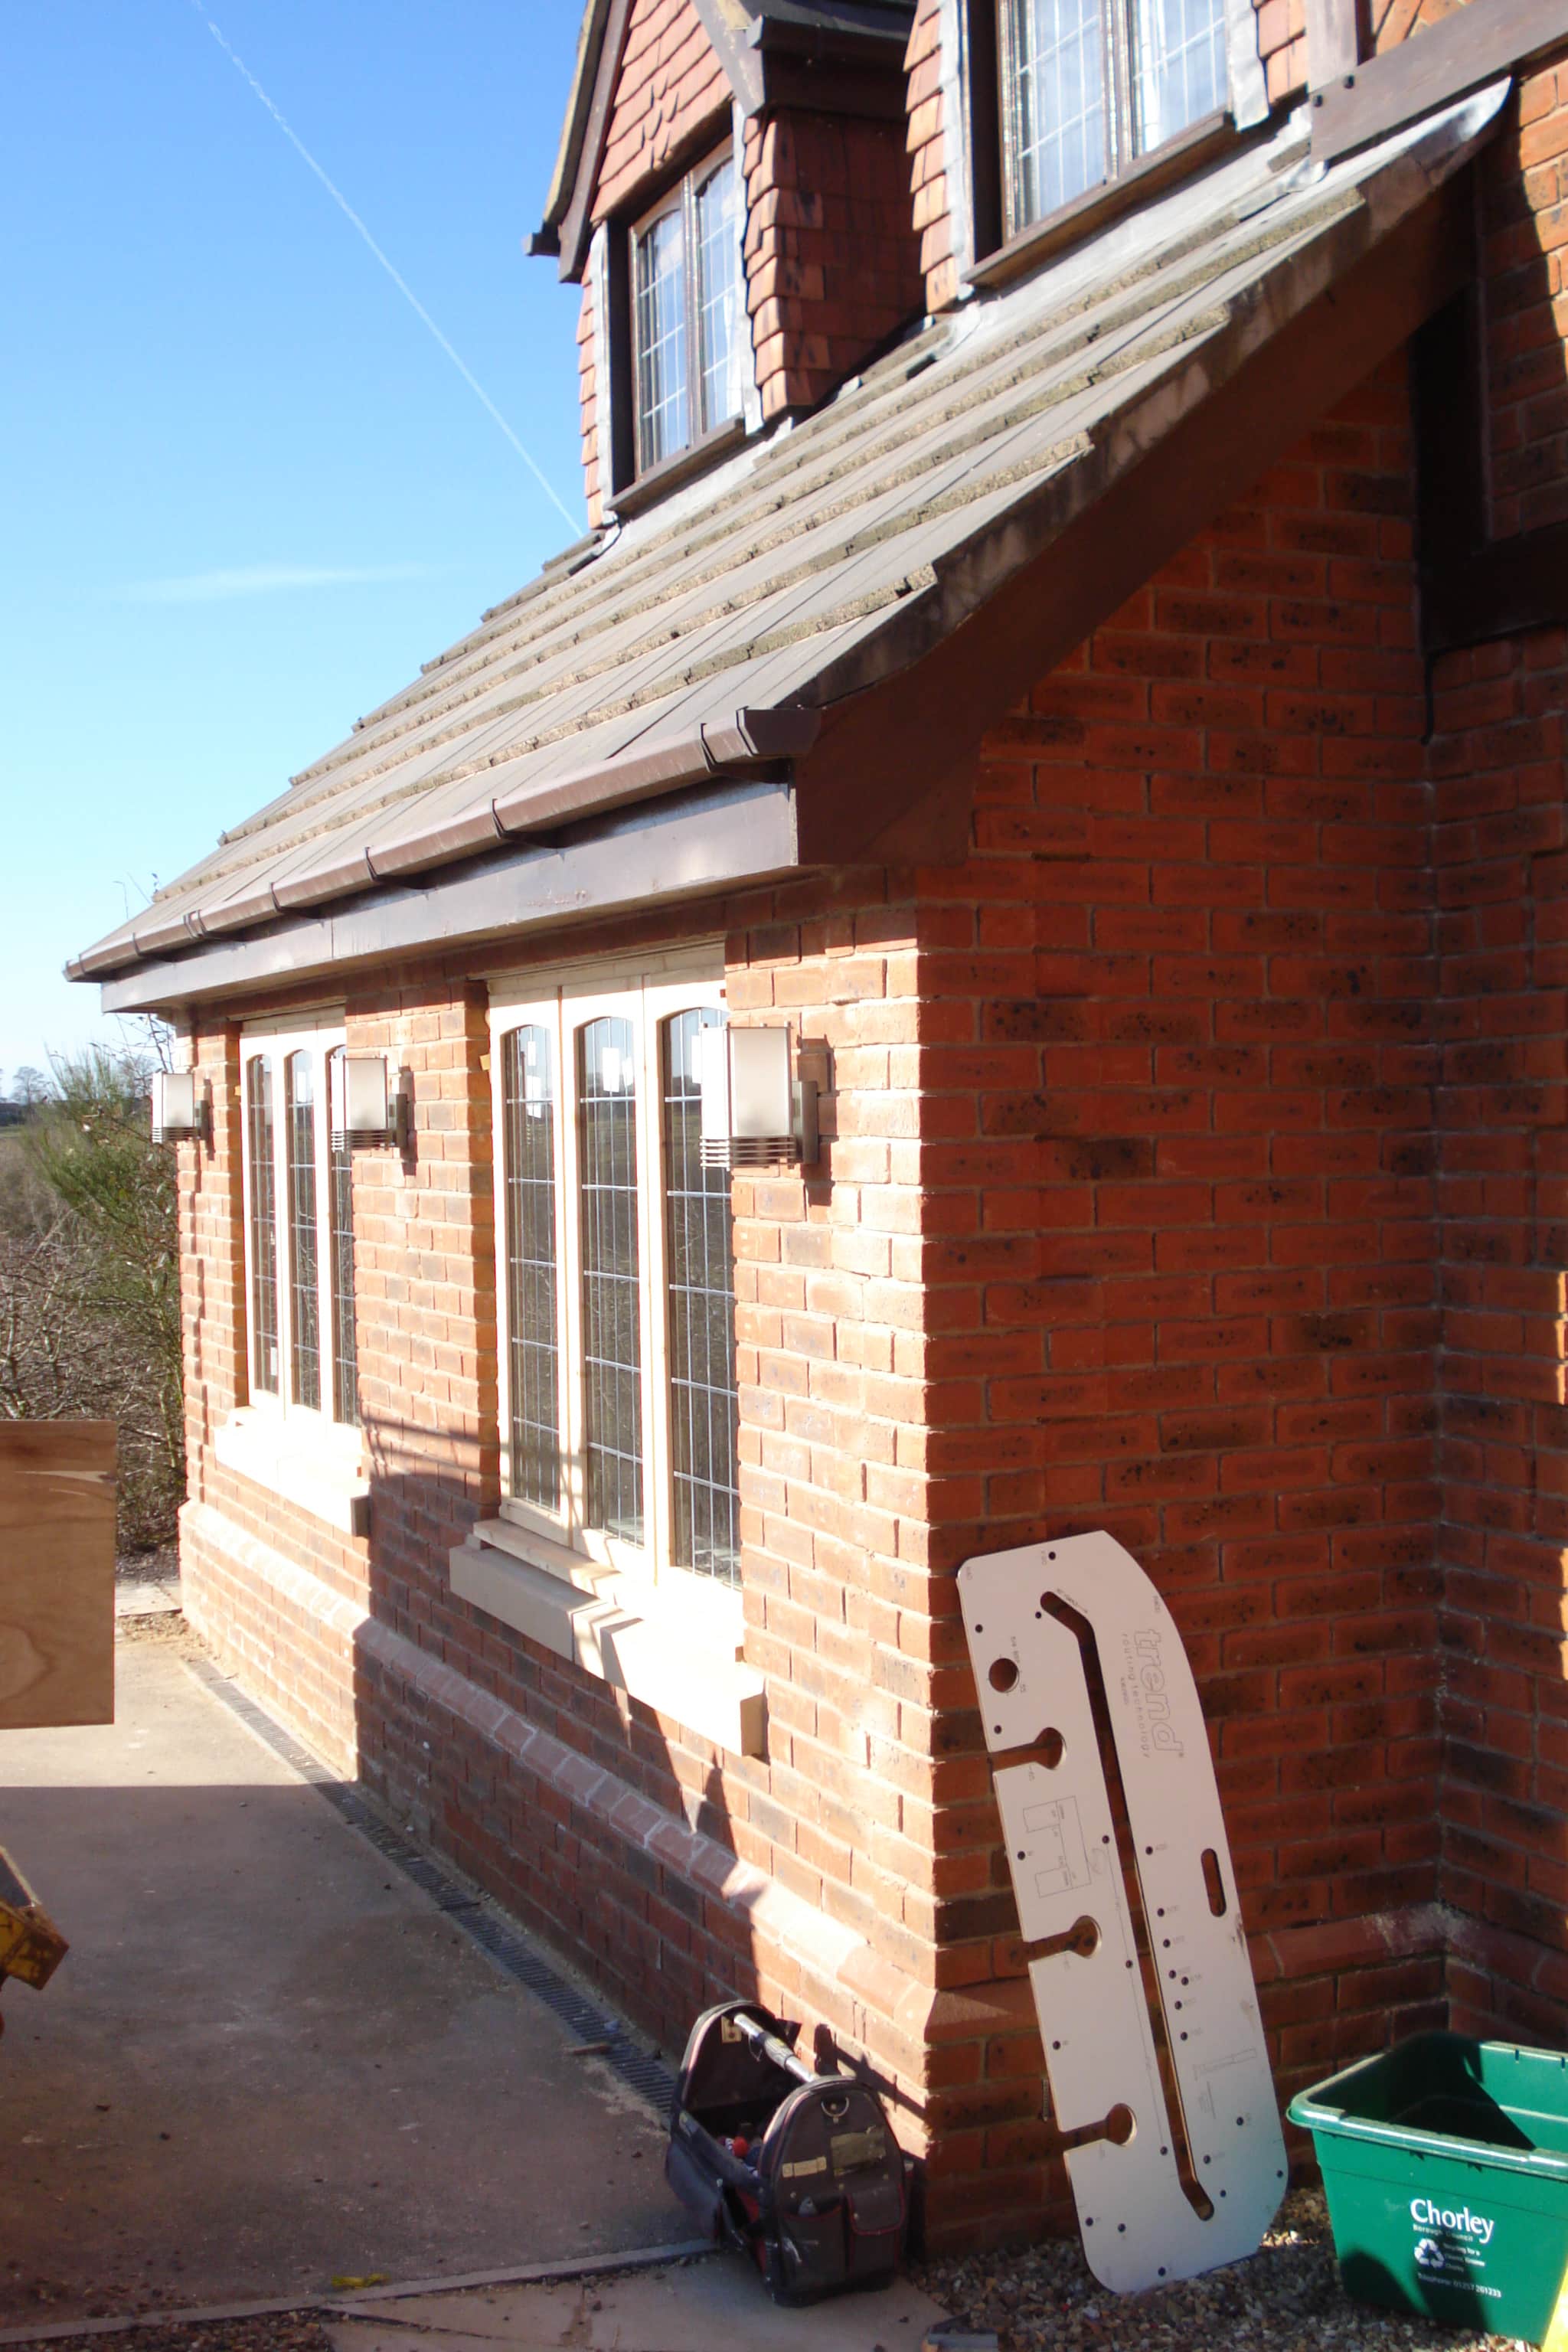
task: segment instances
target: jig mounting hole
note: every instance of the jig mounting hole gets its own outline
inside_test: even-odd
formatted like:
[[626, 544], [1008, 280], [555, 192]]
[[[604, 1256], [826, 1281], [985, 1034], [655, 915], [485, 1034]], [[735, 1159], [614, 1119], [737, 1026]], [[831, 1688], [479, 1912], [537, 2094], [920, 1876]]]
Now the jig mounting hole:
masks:
[[989, 1668], [988, 1678], [991, 1687], [999, 1692], [1006, 1692], [1014, 1688], [1019, 1678], [1018, 1665], [1014, 1658], [1004, 1656], [994, 1660]]
[[1105, 2119], [1104, 2135], [1107, 2140], [1117, 2146], [1125, 2146], [1135, 2137], [1136, 2122], [1132, 2110], [1123, 2103], [1119, 2103], [1110, 2109]]
[[1205, 1890], [1211, 1913], [1216, 1917], [1225, 1916], [1227, 1907], [1226, 1898], [1216, 1852], [1213, 1849], [1205, 1849], [1201, 1856], [1201, 1863]]

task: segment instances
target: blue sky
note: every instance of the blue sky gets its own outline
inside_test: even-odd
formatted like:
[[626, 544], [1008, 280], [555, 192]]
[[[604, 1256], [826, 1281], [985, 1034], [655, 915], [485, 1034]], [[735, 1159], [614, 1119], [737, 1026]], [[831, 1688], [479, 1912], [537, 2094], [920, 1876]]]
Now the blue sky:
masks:
[[0, 419], [6, 561], [0, 572], [0, 1080], [100, 1031], [96, 990], [64, 983], [59, 968], [324, 750], [574, 535], [526, 466], [213, 37], [214, 24], [364, 223], [583, 527], [575, 405], [575, 293], [520, 247], [541, 215], [567, 93], [581, 0], [55, 0], [6, 12]]

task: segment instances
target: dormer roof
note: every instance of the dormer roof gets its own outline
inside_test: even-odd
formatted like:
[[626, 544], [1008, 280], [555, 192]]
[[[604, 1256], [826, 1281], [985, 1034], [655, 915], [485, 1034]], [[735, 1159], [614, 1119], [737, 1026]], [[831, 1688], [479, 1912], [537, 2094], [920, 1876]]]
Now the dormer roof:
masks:
[[567, 552], [153, 900], [68, 967], [106, 982], [106, 1010], [136, 1011], [323, 971], [351, 961], [520, 929], [805, 866], [931, 860], [952, 825], [968, 838], [968, 777], [983, 730], [1004, 723], [1019, 697], [1463, 282], [1469, 193], [1456, 176], [1498, 123], [1508, 80], [1331, 163], [1312, 152], [1310, 110], [1009, 289], [919, 331], [792, 431], [752, 444], [663, 506]]
[[[914, 0], [691, 0], [738, 104], [748, 118], [773, 106], [814, 107], [826, 111], [899, 118], [904, 108], [903, 59], [914, 16]], [[592, 225], [592, 204], [611, 119], [614, 91], [631, 11], [631, 0], [587, 0], [560, 147], [541, 227], [528, 242], [531, 253], [559, 257], [561, 277], [574, 281], [582, 278]]]

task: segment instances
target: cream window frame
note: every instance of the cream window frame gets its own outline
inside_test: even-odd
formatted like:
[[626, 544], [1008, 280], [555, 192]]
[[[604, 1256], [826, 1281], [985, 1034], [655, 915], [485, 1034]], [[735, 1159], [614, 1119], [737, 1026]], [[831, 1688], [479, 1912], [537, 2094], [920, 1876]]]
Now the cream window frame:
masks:
[[[346, 1047], [346, 1032], [341, 1015], [337, 1021], [306, 1025], [256, 1024], [242, 1032], [239, 1046], [240, 1116], [245, 1290], [245, 1361], [250, 1420], [287, 1423], [291, 1431], [360, 1452], [359, 1425], [334, 1418], [337, 1334], [332, 1277], [332, 1211], [329, 1064], [332, 1051]], [[295, 1052], [310, 1053], [315, 1093], [314, 1152], [318, 1391], [321, 1402], [311, 1408], [292, 1396], [293, 1313], [292, 1239], [289, 1186], [288, 1066]], [[254, 1180], [249, 1116], [249, 1068], [262, 1057], [271, 1064], [278, 1374], [275, 1392], [257, 1388], [254, 1376], [253, 1339], [255, 1265], [251, 1209]]]
[[[672, 1561], [673, 1490], [661, 1045], [665, 1022], [682, 1012], [725, 1008], [722, 950], [713, 948], [520, 980], [493, 989], [489, 1014], [498, 1272], [498, 1325], [502, 1479], [501, 1519], [536, 1539], [531, 1555], [548, 1571], [577, 1580], [629, 1580], [726, 1633], [739, 1633], [739, 1595], [735, 1589]], [[605, 1015], [632, 1021], [636, 1060], [643, 1542], [635, 1544], [586, 1523], [580, 1193], [580, 1134], [576, 1094], [577, 1031]], [[554, 1512], [511, 1492], [510, 1303], [508, 1269], [504, 1061], [507, 1034], [531, 1026], [546, 1032], [552, 1057], [552, 1115], [554, 1123], [557, 1402], [561, 1503]]]

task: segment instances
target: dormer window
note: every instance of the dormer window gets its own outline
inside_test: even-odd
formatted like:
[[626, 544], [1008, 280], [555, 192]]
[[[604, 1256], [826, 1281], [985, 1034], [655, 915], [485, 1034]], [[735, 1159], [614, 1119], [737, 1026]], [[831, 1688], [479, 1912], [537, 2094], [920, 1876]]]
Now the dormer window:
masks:
[[1225, 0], [999, 0], [1001, 106], [1005, 236], [1010, 238], [1126, 171], [1140, 159], [1225, 107], [1228, 99]]
[[741, 413], [742, 335], [738, 178], [731, 152], [705, 159], [638, 224], [633, 234], [632, 274], [637, 473], [647, 473]]

